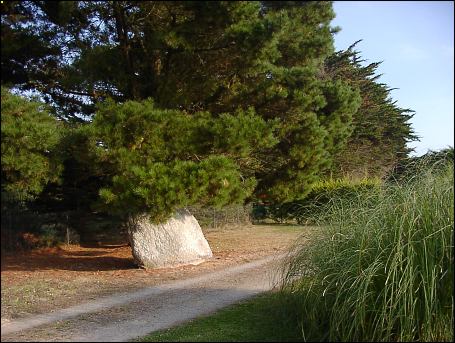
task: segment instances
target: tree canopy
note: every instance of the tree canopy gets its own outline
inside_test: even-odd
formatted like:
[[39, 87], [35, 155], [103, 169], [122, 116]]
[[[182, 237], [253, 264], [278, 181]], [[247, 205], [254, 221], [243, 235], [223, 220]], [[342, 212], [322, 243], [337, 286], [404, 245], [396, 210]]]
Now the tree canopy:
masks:
[[152, 100], [138, 102], [130, 100], [121, 105], [110, 101], [100, 106], [93, 123], [94, 136], [98, 139], [101, 158], [114, 165], [111, 184], [101, 190], [100, 195], [113, 212], [134, 214], [148, 211], [155, 222], [163, 220], [177, 209], [194, 203], [219, 206], [242, 201], [253, 192], [256, 182], [253, 176], [242, 175], [242, 166], [248, 163], [255, 149], [266, 148], [277, 144], [272, 132], [272, 127], [251, 109], [245, 112], [240, 110], [233, 114], [224, 113], [215, 118], [207, 112], [197, 112], [191, 115], [175, 110], [164, 110], [156, 107]]
[[361, 41], [359, 40], [343, 51], [338, 51], [325, 60], [325, 71], [334, 79], [341, 79], [353, 86], [359, 88], [362, 100], [359, 108], [353, 117], [353, 130], [346, 145], [334, 156], [334, 163], [331, 170], [333, 176], [352, 176], [357, 177], [374, 176], [383, 178], [390, 172], [395, 164], [406, 158], [412, 150], [406, 144], [417, 139], [409, 121], [415, 115], [413, 110], [400, 108], [393, 99], [391, 95], [392, 88], [385, 84], [378, 81], [381, 75], [376, 72], [381, 62], [375, 62], [365, 65], [359, 51], [355, 50], [355, 46]]
[[410, 130], [388, 132], [377, 119], [381, 113], [393, 111], [389, 118], [400, 123], [392, 128], [406, 128], [407, 117], [384, 98], [388, 91], [370, 78], [375, 68], [370, 66], [366, 69], [353, 62], [353, 51], [336, 54], [333, 47], [333, 35], [337, 30], [329, 25], [334, 16], [331, 3], [323, 1], [265, 1], [261, 2], [199, 1], [111, 1], [12, 1], [4, 4], [2, 12], [2, 47], [2, 85], [36, 93], [54, 109], [54, 113], [71, 127], [63, 141], [66, 154], [63, 188], [67, 194], [87, 185], [88, 199], [99, 193], [107, 209], [114, 212], [126, 214], [148, 211], [156, 222], [163, 220], [179, 207], [197, 203], [221, 205], [241, 201], [260, 194], [281, 202], [304, 197], [317, 179], [332, 167], [334, 159], [339, 166], [343, 156], [368, 130], [368, 100], [382, 104], [381, 112], [374, 112], [373, 130], [380, 127], [382, 140], [392, 135], [391, 153], [404, 151], [403, 143]]

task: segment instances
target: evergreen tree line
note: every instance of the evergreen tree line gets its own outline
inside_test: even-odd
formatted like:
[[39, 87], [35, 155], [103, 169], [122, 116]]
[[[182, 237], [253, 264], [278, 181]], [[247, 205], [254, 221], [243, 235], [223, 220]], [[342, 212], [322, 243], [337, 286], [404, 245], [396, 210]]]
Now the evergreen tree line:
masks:
[[81, 220], [83, 213], [111, 213], [121, 217], [148, 212], [153, 222], [165, 221], [178, 208], [191, 205], [220, 206], [265, 198], [279, 203], [304, 198], [316, 181], [330, 177], [385, 176], [390, 169], [410, 152], [407, 143], [417, 139], [410, 125], [412, 110], [399, 108], [391, 97], [391, 88], [378, 81], [378, 63], [365, 64], [354, 44], [344, 51], [334, 51], [333, 36], [339, 30], [329, 25], [335, 14], [331, 2], [307, 1], [170, 1], [162, 2], [112, 1], [9, 1], [2, 4], [1, 25], [2, 53], [2, 144], [2, 202], [26, 201], [40, 211], [76, 211], [75, 220]]

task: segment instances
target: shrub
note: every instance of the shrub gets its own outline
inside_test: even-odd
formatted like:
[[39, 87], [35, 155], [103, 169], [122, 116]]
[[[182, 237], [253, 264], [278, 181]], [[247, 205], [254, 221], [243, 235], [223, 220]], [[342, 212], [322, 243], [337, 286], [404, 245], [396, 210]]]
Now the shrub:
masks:
[[352, 201], [367, 194], [378, 194], [381, 188], [381, 181], [378, 179], [364, 179], [358, 180], [340, 179], [317, 182], [312, 188], [312, 189], [308, 196], [302, 200], [296, 202], [292, 208], [293, 212], [293, 216], [299, 224], [308, 223], [313, 223], [319, 221], [325, 210], [325, 207], [332, 203], [336, 198], [336, 201], [343, 201], [347, 202]]
[[421, 177], [412, 179], [403, 184], [389, 184], [382, 192], [371, 195], [367, 194], [353, 199], [334, 199], [322, 212], [320, 235], [314, 236], [311, 245], [297, 246], [289, 260], [284, 277], [283, 291], [290, 291], [297, 296], [303, 335], [306, 340], [351, 341], [453, 341], [453, 233], [454, 217], [453, 162], [442, 168], [420, 170]]
[[39, 236], [39, 246], [42, 247], [54, 247], [64, 242], [64, 237], [62, 231], [55, 225], [45, 225], [40, 229]]
[[[262, 209], [262, 218], [266, 217], [280, 223], [294, 220], [301, 224], [308, 224], [316, 222], [327, 205], [335, 199], [348, 201], [368, 193], [370, 194], [379, 192], [381, 188], [381, 179], [364, 179], [358, 180], [342, 179], [317, 181], [313, 186], [311, 190], [305, 198], [296, 201], [279, 204], [273, 203], [265, 205], [256, 205], [256, 207]], [[257, 208], [256, 211], [259, 212]]]

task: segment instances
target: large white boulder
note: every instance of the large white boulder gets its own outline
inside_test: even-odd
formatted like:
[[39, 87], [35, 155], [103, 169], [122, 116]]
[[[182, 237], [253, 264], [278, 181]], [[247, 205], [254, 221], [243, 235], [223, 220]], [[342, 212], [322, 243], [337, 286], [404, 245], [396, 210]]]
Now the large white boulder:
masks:
[[187, 209], [182, 209], [177, 211], [175, 215], [166, 222], [161, 224], [152, 224], [149, 220], [146, 214], [137, 216], [130, 219], [127, 226], [133, 256], [136, 264], [141, 267], [146, 268], [173, 267], [188, 264], [198, 264], [212, 257], [212, 252], [208, 243], [204, 236], [200, 226], [195, 217]]

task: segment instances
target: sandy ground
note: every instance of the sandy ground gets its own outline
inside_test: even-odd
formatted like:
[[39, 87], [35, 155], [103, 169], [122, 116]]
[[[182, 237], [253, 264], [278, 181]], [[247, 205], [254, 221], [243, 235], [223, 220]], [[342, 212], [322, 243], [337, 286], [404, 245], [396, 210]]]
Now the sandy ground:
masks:
[[312, 233], [310, 227], [256, 226], [207, 231], [203, 232], [212, 247], [214, 256], [211, 260], [196, 266], [145, 270], [134, 268], [129, 246], [113, 246], [91, 247], [67, 246], [55, 251], [46, 251], [2, 256], [2, 341], [124, 341], [160, 329], [165, 328], [215, 310], [234, 302], [271, 288], [274, 284], [270, 271], [274, 269], [272, 261], [292, 244], [298, 236]]
[[40, 315], [6, 323], [2, 328], [2, 341], [61, 341], [114, 342], [125, 341], [139, 337], [153, 331], [167, 328], [202, 315], [208, 314], [230, 304], [270, 289], [276, 284], [279, 261], [279, 254], [248, 263], [239, 265], [215, 272], [210, 272], [200, 276], [164, 284], [160, 286], [150, 287], [134, 292], [113, 295], [72, 307], [59, 310], [47, 315]]

